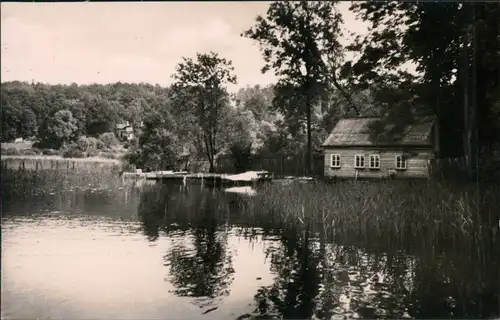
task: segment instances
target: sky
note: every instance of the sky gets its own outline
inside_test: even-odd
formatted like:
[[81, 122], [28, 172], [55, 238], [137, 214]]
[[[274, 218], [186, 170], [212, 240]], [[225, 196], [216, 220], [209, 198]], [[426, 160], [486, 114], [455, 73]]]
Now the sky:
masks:
[[[121, 82], [142, 82], [164, 85], [171, 84], [176, 65], [185, 57], [194, 58], [197, 52], [215, 51], [223, 58], [232, 60], [238, 80], [237, 87], [260, 84], [264, 85], [275, 83], [276, 79], [272, 72], [262, 75], [260, 71], [264, 63], [258, 44], [252, 40], [240, 36], [241, 32], [252, 27], [258, 14], [265, 15], [269, 2], [236, 1], [232, 2], [93, 2], [43, 3], [1, 3], [1, 81], [30, 81], [54, 84], [79, 84]], [[366, 27], [348, 10], [350, 0], [339, 4], [344, 17], [344, 27], [350, 31], [365, 33]]]

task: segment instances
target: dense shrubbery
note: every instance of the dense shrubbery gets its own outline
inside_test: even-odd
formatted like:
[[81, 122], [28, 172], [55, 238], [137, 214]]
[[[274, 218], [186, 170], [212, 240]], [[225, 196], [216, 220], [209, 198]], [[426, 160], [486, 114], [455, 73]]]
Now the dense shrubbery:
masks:
[[42, 152], [43, 155], [54, 156], [56, 156], [61, 155], [61, 151], [60, 150], [48, 149], [44, 149]]
[[101, 136], [105, 141], [92, 137], [81, 136], [73, 143], [65, 147], [62, 153], [63, 157], [73, 157], [77, 158], [88, 157], [97, 157], [99, 156], [110, 159], [116, 159], [120, 157], [114, 150], [113, 152], [113, 147], [116, 147], [118, 143], [116, 138], [113, 133], [105, 134]]
[[39, 155], [43, 153], [38, 149], [26, 149], [21, 151], [22, 155], [30, 156], [35, 155]]
[[79, 149], [74, 145], [70, 145], [62, 151], [62, 156], [66, 158], [84, 158], [87, 156], [85, 152]]
[[102, 151], [104, 152], [100, 152], [99, 155], [101, 157], [109, 159], [119, 159], [120, 157], [119, 155], [113, 152], [108, 152]]
[[[66, 158], [103, 157], [110, 159], [116, 159], [120, 158], [119, 150], [117, 150], [119, 143], [114, 134], [115, 133], [106, 133], [101, 135], [99, 139], [94, 137], [80, 136], [79, 138], [60, 149], [45, 148], [41, 149], [34, 147], [28, 148], [2, 147], [2, 155], [21, 156], [31, 156], [38, 155], [57, 156], [61, 155]], [[37, 146], [41, 146], [41, 144], [37, 144]]]
[[105, 133], [104, 133], [99, 136], [99, 140], [103, 143], [103, 146], [109, 149], [111, 149], [119, 145], [120, 143], [117, 138], [115, 134], [112, 132], [107, 132]]
[[14, 148], [2, 148], [1, 153], [2, 151], [2, 155], [21, 155], [21, 150]]
[[43, 151], [39, 149], [35, 148], [29, 149], [6, 148], [2, 148], [1, 153], [2, 155], [21, 156], [39, 155], [43, 154]]

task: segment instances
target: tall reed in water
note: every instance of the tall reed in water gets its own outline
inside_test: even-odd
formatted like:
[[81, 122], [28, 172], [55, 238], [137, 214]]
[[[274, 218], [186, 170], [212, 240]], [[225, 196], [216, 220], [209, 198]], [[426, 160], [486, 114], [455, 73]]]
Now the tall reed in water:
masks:
[[1, 174], [2, 197], [11, 197], [20, 198], [33, 196], [43, 194], [54, 193], [67, 190], [90, 189], [105, 189], [120, 188], [123, 182], [118, 173], [106, 169], [96, 170], [96, 169], [78, 172], [70, 172], [58, 170], [40, 170], [36, 171], [8, 169], [3, 168]]
[[459, 244], [473, 246], [483, 239], [498, 236], [498, 223], [495, 217], [500, 210], [500, 185], [491, 185], [479, 189], [474, 185], [449, 185], [437, 182], [381, 181], [377, 182], [344, 182], [331, 185], [322, 183], [308, 184], [297, 183], [283, 186], [271, 185], [263, 186], [256, 196], [248, 199], [246, 207], [250, 214], [273, 216], [278, 217], [289, 225], [319, 227], [328, 231], [329, 235], [335, 238], [348, 238], [352, 240], [373, 241], [377, 243], [395, 241], [409, 245], [450, 244]]

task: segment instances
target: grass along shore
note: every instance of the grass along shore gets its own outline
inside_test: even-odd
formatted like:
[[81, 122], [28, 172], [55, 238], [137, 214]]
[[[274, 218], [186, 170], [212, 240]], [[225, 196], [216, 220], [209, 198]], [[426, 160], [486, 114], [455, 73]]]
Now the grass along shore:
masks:
[[22, 170], [3, 167], [1, 176], [2, 192], [2, 198], [17, 199], [27, 198], [40, 195], [47, 195], [70, 191], [117, 190], [123, 187], [125, 182], [120, 178], [115, 166], [97, 166], [91, 162], [78, 162], [81, 164], [92, 164], [89, 166], [79, 165], [73, 170], [54, 169]]
[[16, 159], [21, 160], [27, 159], [34, 160], [61, 160], [61, 161], [65, 160], [85, 162], [93, 162], [114, 163], [119, 164], [123, 162], [119, 159], [115, 159], [107, 158], [96, 156], [97, 157], [77, 158], [67, 158], [57, 155], [5, 155], [1, 155], [2, 160]]
[[33, 155], [34, 156], [2, 156], [1, 161], [2, 173], [7, 170], [15, 171], [26, 171], [30, 172], [37, 171], [59, 171], [67, 173], [70, 172], [87, 174], [85, 173], [121, 172], [123, 169], [123, 164], [121, 160], [97, 157], [81, 158], [66, 158], [59, 156]]
[[417, 246], [421, 244], [423, 249], [429, 245], [452, 245], [463, 244], [472, 249], [486, 241], [498, 239], [498, 221], [500, 210], [500, 184], [492, 184], [480, 186], [474, 184], [468, 185], [449, 184], [432, 181], [402, 181], [344, 182], [330, 185], [322, 183], [312, 184], [296, 184], [279, 188], [273, 185], [263, 186], [256, 196], [249, 199], [246, 205], [247, 211], [254, 215], [264, 212], [281, 220], [285, 225], [302, 228], [307, 226], [334, 238], [345, 237], [355, 241], [382, 243], [398, 242], [407, 246]]

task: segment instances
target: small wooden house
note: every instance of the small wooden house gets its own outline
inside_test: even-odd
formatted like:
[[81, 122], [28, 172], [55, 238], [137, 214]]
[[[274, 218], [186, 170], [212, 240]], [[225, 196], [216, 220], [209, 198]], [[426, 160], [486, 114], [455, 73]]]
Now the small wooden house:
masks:
[[129, 123], [129, 121], [124, 122], [126, 123], [120, 123], [116, 125], [116, 129], [118, 138], [121, 140], [126, 140], [130, 141], [131, 140], [135, 137], [134, 134], [134, 130], [133, 126]]
[[380, 123], [378, 118], [350, 118], [340, 120], [322, 146], [324, 148], [325, 160], [324, 173], [326, 177], [339, 178], [429, 178], [429, 160], [433, 159], [437, 150], [436, 136], [434, 132], [435, 128], [433, 119], [422, 121], [417, 124], [405, 126], [398, 139], [387, 139], [385, 133], [391, 129], [386, 127], [375, 131], [376, 122]]

